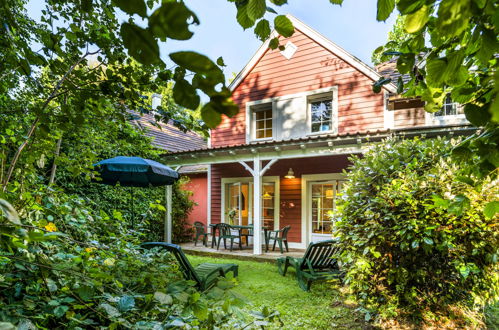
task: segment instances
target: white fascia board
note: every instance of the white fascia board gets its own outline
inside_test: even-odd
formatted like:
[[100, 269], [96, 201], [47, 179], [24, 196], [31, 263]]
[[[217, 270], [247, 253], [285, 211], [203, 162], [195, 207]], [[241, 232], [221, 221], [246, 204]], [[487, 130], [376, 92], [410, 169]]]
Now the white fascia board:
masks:
[[[347, 145], [344, 145], [332, 147], [329, 146], [313, 147], [302, 149], [298, 149], [275, 151], [269, 151], [257, 152], [261, 160], [303, 158], [323, 156], [329, 156], [349, 154], [357, 154], [365, 152], [368, 150], [368, 145], [363, 143], [361, 147], [357, 144], [351, 144]], [[205, 164], [220, 164], [253, 161], [254, 155], [247, 152], [245, 153], [237, 154], [233, 155], [221, 154], [214, 157], [207, 155], [194, 158], [178, 159], [168, 159], [167, 161], [170, 167], [180, 164], [184, 165]]]
[[[313, 40], [333, 53], [363, 73], [370, 78], [376, 81], [382, 77], [380, 74], [357, 58], [339, 46], [305, 24], [293, 16], [289, 14], [287, 16], [292, 22], [294, 27], [309, 37]], [[228, 87], [232, 92], [242, 82], [254, 67], [265, 53], [269, 47], [270, 40], [279, 34], [274, 30], [269, 37], [260, 47], [243, 69], [238, 74]], [[388, 92], [396, 93], [397, 89], [395, 85], [390, 83], [383, 86]]]

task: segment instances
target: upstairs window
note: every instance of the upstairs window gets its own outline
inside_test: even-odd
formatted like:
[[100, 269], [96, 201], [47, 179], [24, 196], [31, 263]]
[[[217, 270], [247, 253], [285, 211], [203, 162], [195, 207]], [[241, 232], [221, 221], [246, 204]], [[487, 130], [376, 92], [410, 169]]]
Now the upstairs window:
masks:
[[311, 119], [311, 131], [312, 133], [333, 131], [333, 125], [332, 120], [333, 116], [333, 112], [332, 97], [326, 98], [313, 99], [309, 100], [309, 104]]
[[464, 110], [462, 106], [457, 103], [452, 101], [450, 95], [447, 95], [441, 110], [433, 114], [437, 117], [452, 116], [460, 115], [464, 114]]
[[272, 108], [272, 104], [270, 104], [260, 107], [256, 107], [252, 110], [254, 133], [254, 139], [265, 139], [273, 137], [273, 123]]

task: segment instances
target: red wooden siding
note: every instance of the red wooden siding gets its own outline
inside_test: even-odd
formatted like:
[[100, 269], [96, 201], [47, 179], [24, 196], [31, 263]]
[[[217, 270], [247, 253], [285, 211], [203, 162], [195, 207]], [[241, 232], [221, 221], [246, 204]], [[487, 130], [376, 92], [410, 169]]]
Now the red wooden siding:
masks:
[[383, 95], [373, 93], [371, 88], [372, 80], [356, 69], [296, 29], [293, 36], [282, 42], [284, 45], [289, 40], [299, 48], [290, 60], [283, 57], [278, 50], [267, 50], [260, 60], [233, 93], [233, 99], [240, 107], [240, 112], [235, 116], [231, 118], [224, 117], [222, 124], [211, 132], [211, 140], [212, 146], [223, 146], [241, 144], [245, 144], [246, 130], [245, 116], [246, 110], [246, 102], [303, 92], [338, 85], [338, 99], [339, 133], [379, 129], [383, 129]]
[[195, 203], [192, 210], [187, 217], [187, 222], [192, 225], [195, 221], [199, 221], [207, 224], [207, 173], [201, 173], [199, 174], [191, 174], [187, 175], [191, 180], [181, 188], [194, 192], [189, 198]]
[[[343, 155], [335, 156], [315, 157], [303, 159], [298, 159], [280, 160], [271, 167], [264, 176], [280, 176], [280, 228], [290, 224], [292, 227], [289, 233], [290, 242], [301, 242], [301, 225], [302, 221], [301, 216], [302, 209], [301, 196], [301, 176], [305, 174], [340, 173], [349, 165], [347, 156]], [[249, 177], [248, 172], [240, 164], [233, 163], [227, 164], [212, 165], [212, 193], [211, 223], [220, 223], [221, 219], [221, 179], [232, 177]], [[288, 179], [284, 178], [291, 166], [295, 174], [296, 179]], [[248, 164], [252, 167], [252, 163]]]

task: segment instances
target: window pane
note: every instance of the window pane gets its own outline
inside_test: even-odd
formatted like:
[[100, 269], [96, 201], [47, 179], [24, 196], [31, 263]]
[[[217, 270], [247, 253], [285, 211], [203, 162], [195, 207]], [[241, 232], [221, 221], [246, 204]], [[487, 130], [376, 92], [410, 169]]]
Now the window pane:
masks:
[[264, 117], [264, 111], [257, 111], [256, 114], [256, 119], [259, 120], [263, 119]]
[[264, 130], [257, 130], [256, 133], [256, 138], [258, 139], [263, 138], [265, 137], [264, 132]]
[[310, 103], [311, 115], [311, 121], [312, 125], [311, 127], [311, 131], [314, 132], [330, 131], [332, 126], [331, 124], [332, 112], [332, 100], [325, 100], [321, 101], [314, 101]]
[[272, 119], [267, 119], [265, 122], [266, 128], [272, 128]]

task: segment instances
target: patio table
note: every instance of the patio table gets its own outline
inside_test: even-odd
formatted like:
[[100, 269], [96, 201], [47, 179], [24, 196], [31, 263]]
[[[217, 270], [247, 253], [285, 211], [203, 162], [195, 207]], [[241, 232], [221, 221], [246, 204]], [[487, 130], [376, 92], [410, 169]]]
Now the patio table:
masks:
[[[238, 230], [239, 239], [241, 240], [242, 238], [242, 231], [246, 229], [254, 229], [253, 225], [230, 225], [231, 228]], [[265, 249], [266, 253], [268, 251], [269, 239], [269, 228], [265, 227], [262, 227], [262, 228], [264, 232], [264, 239]], [[216, 225], [217, 224], [210, 224], [209, 226], [214, 230]]]

